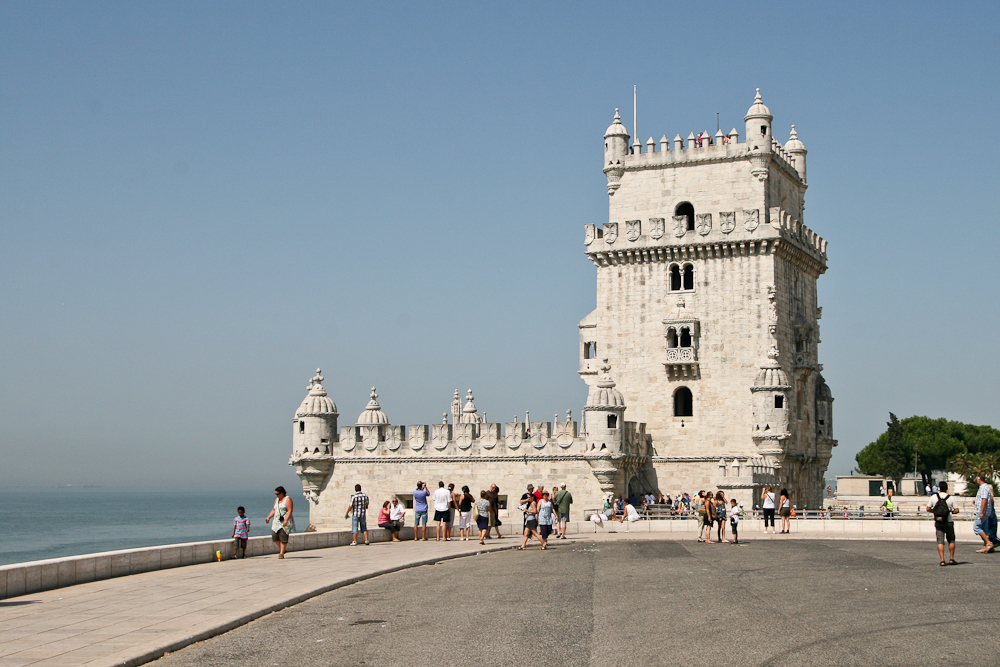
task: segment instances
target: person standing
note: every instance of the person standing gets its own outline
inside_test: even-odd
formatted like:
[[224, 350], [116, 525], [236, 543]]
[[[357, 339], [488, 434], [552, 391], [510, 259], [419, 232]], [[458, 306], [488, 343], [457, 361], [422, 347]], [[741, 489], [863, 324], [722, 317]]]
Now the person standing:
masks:
[[947, 492], [948, 486], [946, 480], [938, 484], [939, 491], [929, 497], [927, 511], [933, 513], [936, 532], [937, 547], [940, 559], [940, 565], [945, 566], [949, 563], [945, 561], [944, 545], [947, 540], [950, 557], [950, 564], [955, 565], [955, 537], [953, 515], [958, 513], [958, 509], [955, 505], [953, 499]]
[[775, 534], [775, 518], [776, 502], [775, 495], [771, 486], [765, 486], [761, 496], [763, 516], [764, 518], [764, 533], [768, 534], [768, 525], [771, 528], [770, 533]]
[[550, 500], [548, 492], [543, 492], [541, 500], [537, 502], [538, 506], [538, 520], [539, 532], [546, 543], [552, 531], [553, 523], [553, 505]]
[[493, 507], [488, 497], [488, 491], [482, 490], [480, 496], [475, 505], [477, 513], [477, 526], [479, 530], [479, 544], [485, 544], [485, 539], [490, 529], [492, 518]]
[[541, 549], [547, 549], [547, 544], [538, 531], [537, 513], [538, 514], [537, 502], [531, 493], [525, 493], [522, 497], [519, 507], [524, 513], [524, 524], [522, 544], [516, 548], [523, 551], [530, 536], [534, 536], [542, 544]]
[[448, 518], [448, 512], [451, 500], [451, 493], [446, 489], [443, 481], [439, 481], [439, 486], [433, 495], [433, 500], [435, 512], [434, 519], [436, 526], [436, 541], [441, 541], [446, 539], [445, 523]]
[[[500, 504], [500, 489], [496, 484], [492, 484], [488, 496], [490, 502], [492, 511], [490, 528], [495, 529], [497, 538], [504, 538], [499, 529], [503, 522], [499, 519]], [[491, 538], [489, 529], [487, 532], [487, 538]]]
[[976, 553], [993, 553], [998, 542], [997, 533], [997, 518], [995, 512], [992, 486], [984, 480], [981, 475], [976, 475], [976, 482], [979, 486], [975, 500], [973, 531], [983, 540], [984, 546]]
[[462, 487], [462, 492], [458, 502], [458, 509], [460, 517], [459, 526], [460, 541], [468, 541], [471, 534], [471, 518], [474, 499], [470, 492], [470, 488], [466, 485]]
[[780, 532], [786, 534], [790, 532], [790, 526], [791, 506], [789, 493], [787, 489], [783, 487], [779, 500], [779, 512], [781, 519], [781, 524], [782, 528]]
[[711, 540], [716, 510], [713, 495], [710, 490], [705, 493], [703, 502], [705, 511], [704, 524], [705, 538], [704, 542], [710, 544], [715, 543]]
[[237, 515], [234, 519], [234, 524], [232, 536], [234, 540], [234, 546], [233, 559], [237, 558], [237, 553], [242, 552], [241, 558], [245, 558], [250, 526], [250, 522], [249, 518], [245, 516], [245, 508], [241, 506], [237, 508]]
[[414, 526], [414, 541], [421, 539], [421, 531], [423, 540], [427, 541], [428, 504], [427, 500], [430, 494], [423, 481], [418, 481], [416, 490], [413, 493], [413, 498], [415, 515]]
[[556, 493], [553, 501], [555, 506], [558, 520], [558, 532], [557, 539], [566, 539], [566, 531], [568, 523], [570, 519], [570, 511], [573, 500], [571, 493], [566, 490], [566, 484], [562, 483], [560, 490]]
[[715, 519], [717, 526], [717, 541], [721, 543], [729, 543], [725, 536], [726, 532], [727, 512], [727, 505], [725, 495], [720, 489], [716, 494], [715, 499], [715, 508], [716, 510]]
[[290, 532], [294, 532], [294, 524], [292, 516], [293, 502], [287, 495], [283, 486], [278, 486], [275, 490], [276, 499], [272, 510], [265, 520], [271, 523], [272, 541], [278, 545], [279, 551], [278, 559], [283, 559], [286, 551]]
[[730, 502], [731, 504], [729, 513], [729, 517], [733, 538], [732, 544], [738, 544], [738, 528], [739, 520], [743, 510], [738, 506], [737, 501], [734, 497]]
[[355, 484], [355, 493], [351, 496], [348, 508], [344, 518], [351, 518], [352, 524], [352, 541], [351, 546], [357, 545], [358, 534], [361, 533], [364, 539], [366, 545], [370, 545], [366, 520], [366, 515], [369, 504], [369, 497], [362, 492], [362, 488], [360, 484]]
[[455, 491], [455, 483], [449, 483], [448, 488], [449, 496], [450, 494], [447, 518], [445, 524], [445, 537], [446, 541], [451, 541], [452, 532], [458, 507], [458, 500], [459, 496]]

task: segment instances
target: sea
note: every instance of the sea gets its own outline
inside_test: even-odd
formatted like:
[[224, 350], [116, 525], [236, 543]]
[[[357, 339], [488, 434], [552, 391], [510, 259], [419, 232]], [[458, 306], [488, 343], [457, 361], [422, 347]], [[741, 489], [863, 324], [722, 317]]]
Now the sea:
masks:
[[[0, 490], [0, 502], [5, 518], [0, 534], [0, 565], [105, 551], [226, 538], [230, 537], [237, 506], [244, 506], [251, 521], [251, 536], [270, 535], [265, 519], [274, 502], [273, 489], [259, 488], [242, 491], [149, 491], [88, 488], [14, 489]], [[296, 525], [300, 531], [308, 525], [307, 502], [300, 495], [295, 504]]]

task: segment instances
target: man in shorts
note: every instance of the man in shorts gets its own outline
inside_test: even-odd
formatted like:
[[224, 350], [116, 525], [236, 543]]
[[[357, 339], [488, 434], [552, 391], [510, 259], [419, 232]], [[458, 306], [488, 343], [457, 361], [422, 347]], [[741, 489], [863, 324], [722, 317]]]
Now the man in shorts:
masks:
[[570, 514], [570, 507], [573, 501], [572, 495], [566, 489], [566, 484], [564, 483], [560, 486], [560, 490], [555, 495], [553, 501], [556, 510], [558, 521], [558, 530], [557, 539], [566, 539], [566, 530]]
[[352, 541], [351, 546], [357, 545], [358, 532], [363, 535], [365, 545], [369, 544], [368, 532], [366, 522], [366, 514], [369, 504], [369, 497], [362, 492], [362, 488], [360, 484], [355, 484], [355, 492], [351, 497], [349, 506], [344, 518], [350, 517], [352, 521]]
[[448, 539], [446, 535], [445, 523], [447, 522], [451, 500], [451, 493], [446, 489], [443, 481], [439, 481], [439, 486], [433, 495], [433, 500], [435, 512], [434, 519], [436, 523], [436, 541], [440, 541]]
[[[955, 505], [953, 499], [947, 492], [948, 487], [947, 482], [943, 481], [939, 484], [939, 491], [930, 497], [928, 502], [927, 511], [933, 513], [936, 531], [937, 547], [939, 554], [941, 567], [949, 564], [945, 559], [944, 545], [947, 540], [950, 556], [950, 565], [957, 564], [954, 558], [955, 552], [955, 537], [953, 515], [958, 513], [958, 509]], [[947, 514], [944, 513], [944, 507], [939, 511], [934, 510], [941, 503], [945, 503]]]
[[998, 542], [997, 533], [997, 519], [994, 507], [994, 498], [992, 486], [984, 480], [982, 476], [976, 476], [976, 482], [979, 486], [975, 500], [974, 519], [973, 529], [975, 534], [981, 537], [984, 543], [984, 547], [978, 550], [977, 553], [993, 553]]
[[414, 533], [414, 540], [420, 540], [422, 531], [422, 540], [427, 541], [426, 533], [427, 531], [428, 509], [428, 504], [427, 500], [430, 495], [423, 481], [418, 481], [416, 489], [413, 494], [414, 510], [415, 514]]

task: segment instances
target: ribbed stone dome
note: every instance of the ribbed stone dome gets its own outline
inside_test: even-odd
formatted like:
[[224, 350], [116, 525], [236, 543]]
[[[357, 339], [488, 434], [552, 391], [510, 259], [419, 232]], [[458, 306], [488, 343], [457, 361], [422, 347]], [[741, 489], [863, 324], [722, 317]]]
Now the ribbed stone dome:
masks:
[[806, 151], [804, 144], [798, 139], [794, 124], [791, 128], [790, 138], [784, 147], [787, 152], [792, 153], [805, 153]]
[[610, 366], [607, 359], [603, 359], [603, 364], [601, 368], [602, 376], [595, 385], [591, 388], [588, 396], [587, 405], [588, 408], [602, 407], [625, 407], [625, 403], [623, 395], [615, 388], [615, 382], [609, 377]]
[[752, 106], [750, 107], [744, 120], [746, 121], [752, 118], [765, 118], [770, 121], [773, 117], [768, 107], [763, 104], [759, 88], [757, 88], [756, 93], [755, 100]]
[[379, 403], [377, 401], [377, 396], [376, 388], [373, 386], [370, 394], [370, 400], [365, 409], [359, 416], [357, 421], [357, 425], [371, 425], [390, 424], [387, 415], [381, 411]]
[[311, 380], [307, 388], [309, 392], [298, 409], [295, 414], [296, 417], [307, 416], [315, 416], [338, 415], [337, 408], [334, 402], [328, 397], [327, 393], [322, 385], [323, 377], [320, 369], [317, 369], [316, 374]]
[[614, 121], [608, 128], [604, 136], [606, 138], [614, 136], [623, 136], [627, 138], [629, 137], [628, 131], [621, 122], [619, 111], [616, 107]]
[[760, 368], [755, 381], [755, 386], [760, 387], [789, 387], [787, 376], [777, 361], [778, 351], [776, 347], [772, 347], [768, 354], [768, 359]]
[[832, 393], [829, 387], [825, 382], [825, 380], [821, 374], [817, 376], [816, 383], [816, 398], [819, 400], [825, 400], [827, 401], [832, 400]]
[[467, 393], [465, 405], [459, 418], [460, 423], [482, 423], [482, 417], [477, 414], [477, 409], [474, 403], [474, 399], [471, 388], [470, 388]]

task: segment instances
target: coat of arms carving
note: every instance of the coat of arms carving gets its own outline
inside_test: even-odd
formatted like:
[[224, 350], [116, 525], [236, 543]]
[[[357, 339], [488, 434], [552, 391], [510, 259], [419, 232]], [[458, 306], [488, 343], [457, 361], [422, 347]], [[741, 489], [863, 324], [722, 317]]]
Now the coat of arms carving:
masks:
[[683, 237], [687, 231], [688, 217], [685, 215], [675, 216], [672, 216], [675, 224], [674, 227], [674, 235], [677, 237]]
[[604, 224], [603, 229], [605, 242], [612, 245], [618, 238], [618, 222], [610, 222]]
[[658, 239], [662, 237], [665, 231], [665, 220], [662, 218], [651, 218], [649, 221], [650, 225], [649, 236], [654, 239]]
[[744, 217], [744, 226], [747, 231], [752, 232], [759, 226], [759, 209], [747, 210], [749, 209], [743, 209]]
[[704, 214], [698, 214], [695, 216], [696, 220], [696, 229], [699, 234], [703, 236], [707, 235], [711, 231], [712, 225], [712, 213], [706, 213]]
[[585, 224], [585, 245], [590, 246], [596, 237], [596, 226], [593, 224]]
[[630, 221], [626, 221], [626, 236], [629, 241], [636, 241], [639, 237], [641, 233], [641, 220], [632, 220]]
[[735, 215], [735, 211], [730, 212], [719, 212], [719, 227], [721, 232], [725, 234], [731, 233], [735, 228], [736, 224]]

